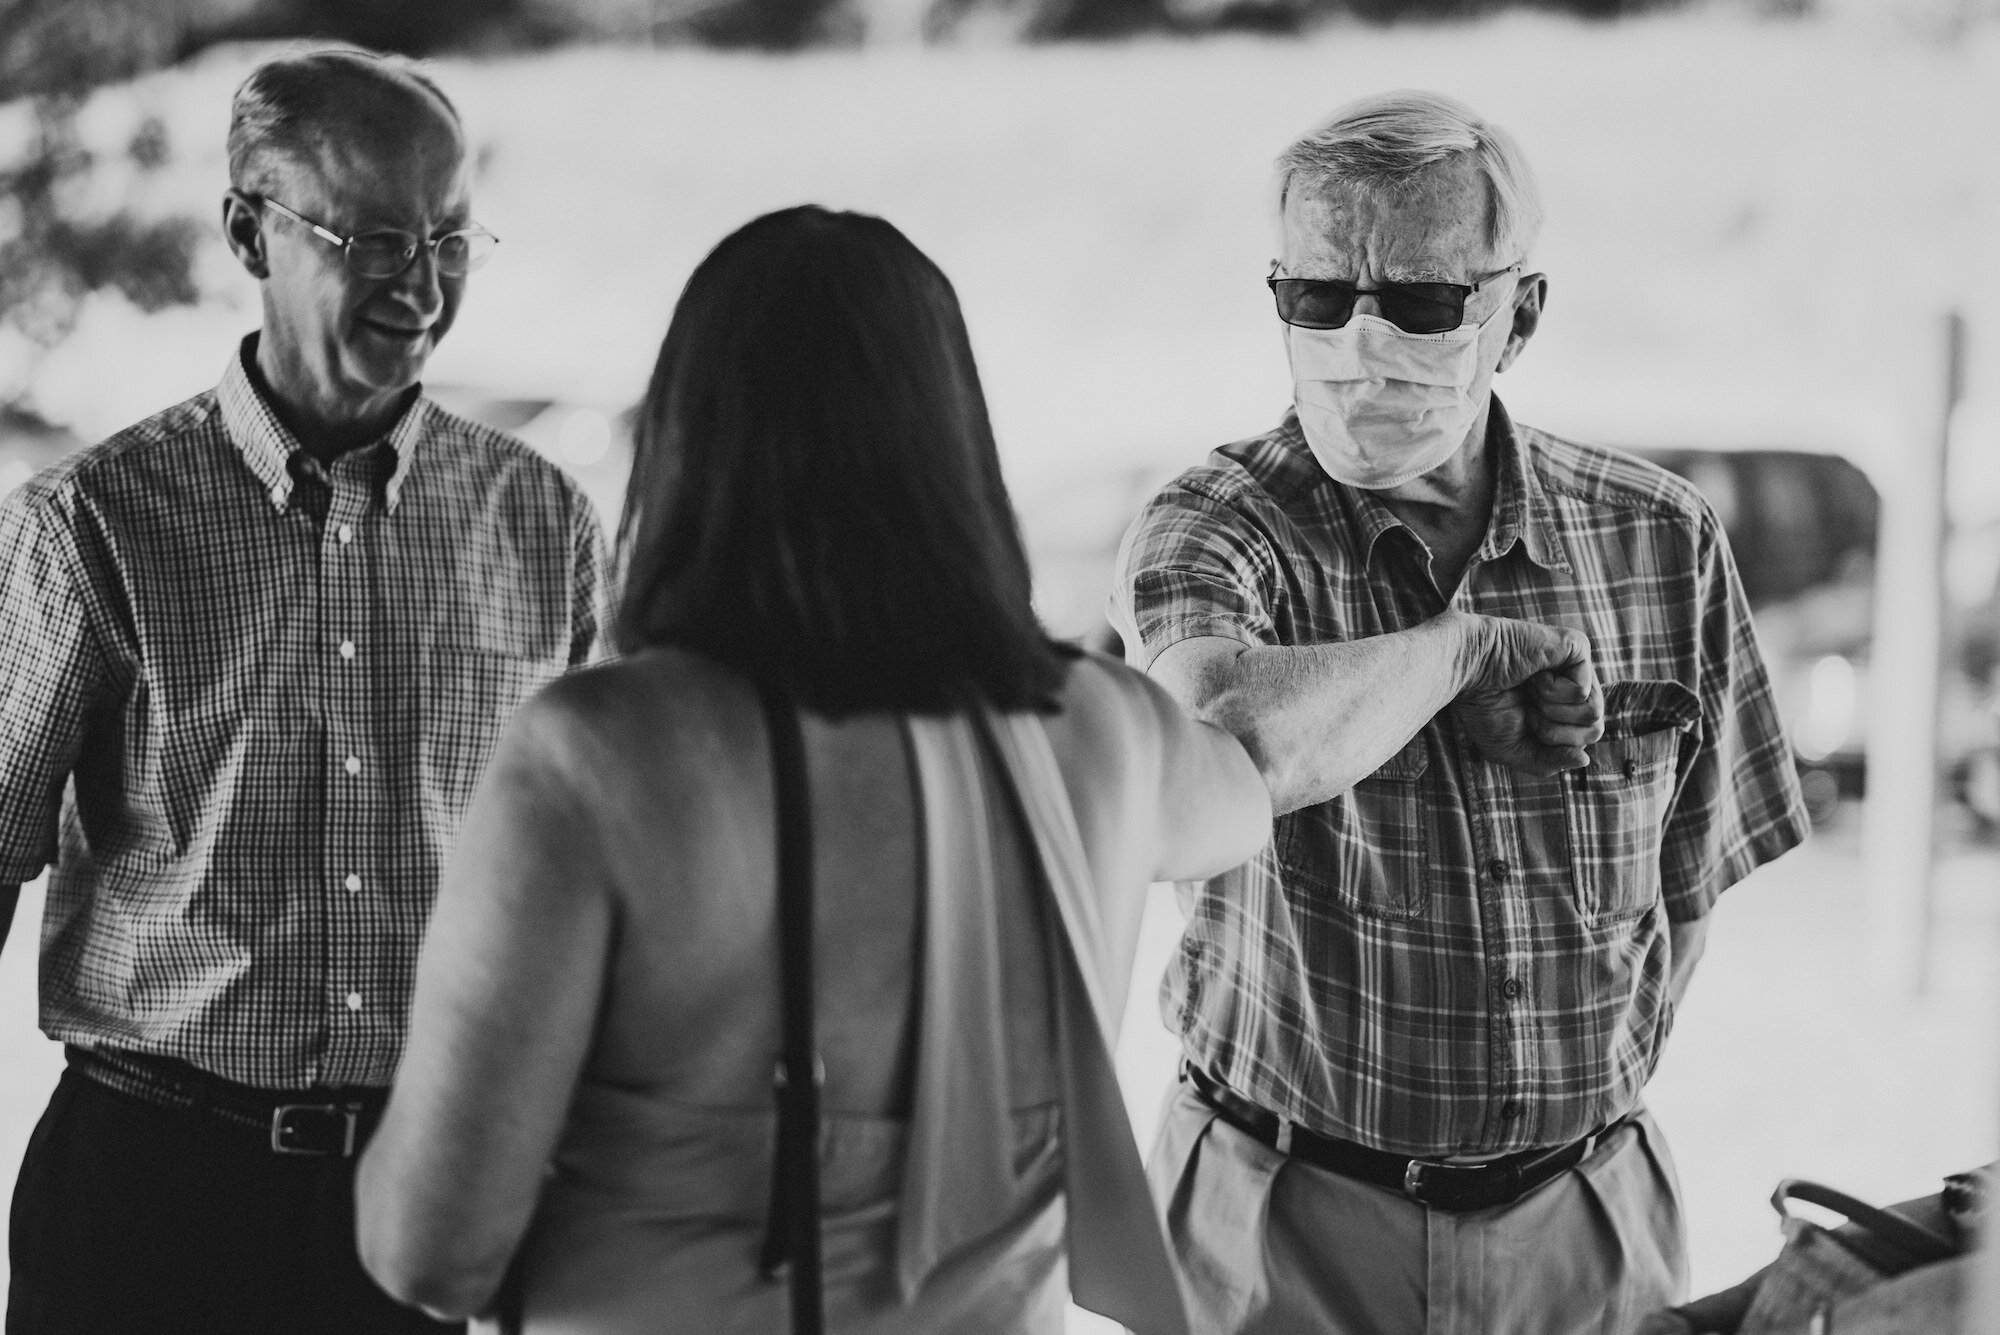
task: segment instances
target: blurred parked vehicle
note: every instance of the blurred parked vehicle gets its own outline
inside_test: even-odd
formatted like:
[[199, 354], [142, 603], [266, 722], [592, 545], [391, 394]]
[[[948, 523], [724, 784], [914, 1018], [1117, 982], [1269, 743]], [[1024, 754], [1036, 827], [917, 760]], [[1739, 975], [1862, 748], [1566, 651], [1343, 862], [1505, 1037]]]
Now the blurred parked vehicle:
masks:
[[[1880, 507], [1876, 490], [1861, 469], [1841, 457], [1798, 450], [1680, 449], [1633, 450], [1693, 482], [1715, 509], [1729, 537], [1793, 743], [1803, 788], [1816, 822], [1832, 817], [1840, 799], [1865, 793], [1869, 646], [1873, 627], [1874, 563]], [[2000, 593], [1991, 564], [1973, 596], [1947, 596], [1938, 713], [1938, 750], [1947, 793], [1963, 804], [1985, 834], [2000, 828], [2000, 682], [1994, 671], [2000, 648]], [[1963, 569], [1977, 554], [1977, 531], [1953, 534], [1951, 558]]]

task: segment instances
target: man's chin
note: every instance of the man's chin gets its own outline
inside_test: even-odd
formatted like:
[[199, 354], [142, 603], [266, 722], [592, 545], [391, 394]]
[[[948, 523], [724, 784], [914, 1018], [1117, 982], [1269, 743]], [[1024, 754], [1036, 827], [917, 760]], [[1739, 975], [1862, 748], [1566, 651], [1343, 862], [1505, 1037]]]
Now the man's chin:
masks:
[[376, 395], [391, 395], [405, 391], [420, 382], [432, 348], [432, 341], [427, 338], [397, 353], [384, 349], [353, 350], [347, 361], [351, 381]]

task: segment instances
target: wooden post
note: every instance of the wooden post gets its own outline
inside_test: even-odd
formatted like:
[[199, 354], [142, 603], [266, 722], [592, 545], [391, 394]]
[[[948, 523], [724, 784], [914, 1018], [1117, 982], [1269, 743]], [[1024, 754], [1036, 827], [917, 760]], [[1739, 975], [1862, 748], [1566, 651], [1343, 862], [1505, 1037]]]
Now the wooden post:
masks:
[[[2000, 1230], [1989, 1222], [1984, 1231], [1984, 1235], [1965, 1302], [1958, 1335], [1987, 1335], [2000, 1330]], [[1987, 1219], [1993, 1218], [1989, 1204]]]
[[1873, 981], [1892, 995], [1921, 995], [1927, 986], [1936, 811], [1940, 782], [1937, 734], [1943, 639], [1943, 572], [1946, 456], [1952, 416], [1963, 392], [1965, 323], [1955, 310], [1942, 322], [1942, 407], [1935, 425], [1896, 455], [1897, 468], [1882, 480], [1883, 513], [1877, 551], [1873, 630], [1868, 681], [1867, 789], [1863, 817], [1863, 849], [1867, 883]]

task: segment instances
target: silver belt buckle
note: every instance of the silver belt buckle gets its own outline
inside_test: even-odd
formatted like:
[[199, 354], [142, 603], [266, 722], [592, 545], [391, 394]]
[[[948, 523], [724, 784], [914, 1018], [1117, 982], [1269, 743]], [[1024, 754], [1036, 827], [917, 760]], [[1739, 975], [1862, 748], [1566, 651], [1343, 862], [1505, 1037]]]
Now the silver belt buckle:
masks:
[[[270, 1148], [274, 1153], [311, 1156], [328, 1155], [351, 1158], [354, 1153], [360, 1109], [350, 1105], [301, 1103], [280, 1105], [273, 1109], [270, 1131]], [[339, 1149], [297, 1146], [284, 1143], [284, 1132], [288, 1116], [295, 1113], [308, 1113], [341, 1118], [341, 1144]]]
[[1403, 1194], [1409, 1199], [1430, 1208], [1433, 1204], [1424, 1193], [1424, 1175], [1428, 1172], [1437, 1174], [1441, 1180], [1435, 1184], [1441, 1187], [1455, 1177], [1460, 1183], [1486, 1170], [1489, 1164], [1481, 1163], [1462, 1164], [1445, 1161], [1413, 1158], [1407, 1163], [1403, 1180]]

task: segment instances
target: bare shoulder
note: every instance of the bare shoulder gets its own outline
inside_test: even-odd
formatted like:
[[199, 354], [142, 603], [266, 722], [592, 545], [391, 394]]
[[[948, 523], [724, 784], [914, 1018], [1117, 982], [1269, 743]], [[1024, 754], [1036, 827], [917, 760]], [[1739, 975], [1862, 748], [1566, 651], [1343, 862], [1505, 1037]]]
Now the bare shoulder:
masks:
[[1136, 763], [1157, 762], [1166, 715], [1161, 711], [1175, 708], [1162, 689], [1142, 673], [1111, 657], [1087, 651], [1073, 665], [1061, 692], [1061, 711], [1047, 720], [1046, 726], [1066, 774], [1074, 785], [1081, 771], [1088, 771], [1087, 778], [1100, 781], [1110, 777], [1106, 770], [1124, 774]]
[[640, 769], [657, 779], [678, 772], [714, 775], [717, 764], [753, 737], [760, 725], [755, 691], [740, 674], [698, 654], [660, 646], [570, 672], [535, 695], [517, 715], [513, 731], [546, 761], [560, 766], [586, 789]]

